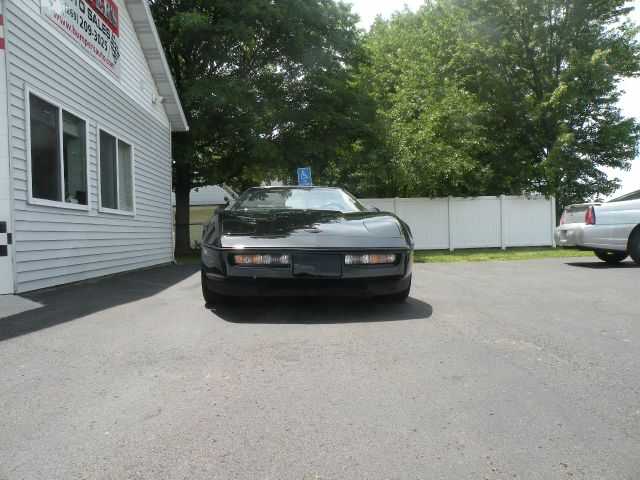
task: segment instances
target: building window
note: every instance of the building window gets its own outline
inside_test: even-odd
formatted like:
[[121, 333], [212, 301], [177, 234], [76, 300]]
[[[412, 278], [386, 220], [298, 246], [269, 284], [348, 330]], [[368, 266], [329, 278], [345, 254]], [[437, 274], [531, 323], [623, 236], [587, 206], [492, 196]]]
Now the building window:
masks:
[[100, 129], [99, 133], [100, 159], [100, 194], [101, 208], [126, 213], [132, 213], [134, 205], [133, 194], [133, 150], [131, 145]]
[[41, 200], [81, 206], [88, 206], [87, 173], [86, 128], [85, 121], [29, 92], [30, 164], [31, 199], [36, 203]]

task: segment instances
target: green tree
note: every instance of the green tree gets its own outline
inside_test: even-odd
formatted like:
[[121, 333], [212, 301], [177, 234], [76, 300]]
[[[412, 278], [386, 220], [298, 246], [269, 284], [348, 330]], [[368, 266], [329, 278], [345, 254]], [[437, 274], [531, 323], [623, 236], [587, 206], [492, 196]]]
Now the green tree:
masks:
[[457, 25], [453, 26], [438, 4], [426, 4], [418, 13], [407, 10], [395, 14], [390, 21], [377, 20], [365, 39], [368, 62], [363, 66], [358, 80], [363, 89], [371, 93], [378, 105], [377, 129], [380, 140], [374, 150], [366, 152], [374, 168], [359, 173], [357, 164], [342, 163], [349, 171], [349, 176], [343, 173], [342, 177], [358, 176], [360, 182], [353, 188], [357, 193], [384, 190], [383, 194], [405, 196], [432, 196], [481, 194], [492, 189], [491, 182], [498, 178], [493, 171], [494, 155], [497, 148], [488, 134], [490, 111], [473, 93], [465, 90], [464, 80], [454, 75], [442, 75], [445, 64], [442, 49], [450, 50], [456, 45]]
[[[638, 75], [640, 71], [640, 46], [637, 40], [638, 28], [627, 18], [632, 6], [623, 0], [601, 0], [596, 2], [584, 0], [451, 0], [451, 12], [470, 26], [475, 40], [464, 42], [473, 57], [491, 60], [486, 67], [473, 70], [452, 64], [455, 74], [466, 78], [465, 87], [482, 101], [492, 106], [492, 115], [511, 125], [515, 137], [520, 139], [521, 149], [512, 148], [512, 161], [525, 176], [512, 182], [514, 188], [557, 196], [559, 206], [615, 192], [620, 181], [608, 179], [600, 167], [628, 168], [638, 152], [639, 126], [634, 119], [623, 117], [617, 105], [620, 97], [618, 85], [621, 78]], [[470, 66], [477, 66], [477, 62], [469, 62]]]
[[329, 0], [244, 0], [151, 0], [150, 5], [191, 131], [173, 136], [174, 186], [176, 197], [176, 252], [189, 250], [189, 192], [192, 187], [214, 183], [225, 183], [242, 188], [266, 179], [289, 178], [298, 166], [312, 166], [320, 175], [330, 161], [360, 139], [370, 135], [371, 118], [375, 112], [368, 97], [355, 86], [354, 77], [363, 58], [360, 35], [355, 25], [357, 18], [347, 5]]
[[[427, 2], [418, 12], [400, 11], [389, 21], [378, 20], [365, 40], [370, 63], [362, 70], [361, 81], [378, 102], [379, 122], [387, 140], [380, 154], [388, 158], [386, 165], [392, 170], [390, 190], [409, 195], [465, 195], [535, 192], [557, 196], [560, 205], [615, 191], [618, 181], [608, 179], [600, 169], [605, 166], [626, 169], [637, 153], [639, 130], [635, 120], [623, 118], [617, 106], [620, 94], [617, 86], [621, 77], [637, 75], [640, 69], [637, 28], [626, 19], [630, 9], [623, 0], [594, 2], [575, 0], [436, 0]], [[381, 181], [389, 183], [387, 171]]]

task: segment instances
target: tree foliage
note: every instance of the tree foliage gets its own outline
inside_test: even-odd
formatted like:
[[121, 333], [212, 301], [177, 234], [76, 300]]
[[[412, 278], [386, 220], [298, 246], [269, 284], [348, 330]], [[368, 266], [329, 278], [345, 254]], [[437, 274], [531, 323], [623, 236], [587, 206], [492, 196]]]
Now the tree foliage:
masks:
[[360, 32], [349, 5], [331, 0], [149, 0], [191, 130], [174, 136], [174, 184], [177, 200], [177, 250], [188, 247], [188, 191], [194, 186], [224, 182], [240, 188], [271, 178], [290, 179], [298, 166], [313, 166], [315, 181], [343, 186], [359, 195], [402, 196], [490, 195], [533, 192], [557, 196], [560, 206], [613, 192], [619, 184], [604, 173], [602, 167], [626, 169], [637, 154], [640, 129], [636, 121], [622, 116], [618, 107], [620, 79], [640, 74], [639, 29], [628, 20], [629, 5], [623, 0], [426, 0], [418, 12], [400, 11], [387, 22], [379, 18], [368, 33]]
[[367, 96], [355, 87], [354, 79], [363, 55], [355, 17], [347, 5], [329, 0], [308, 1], [304, 0], [151, 0], [150, 5], [190, 127], [189, 133], [173, 135], [174, 185], [177, 202], [177, 250], [188, 249], [188, 192], [194, 186], [225, 182], [240, 188], [268, 179], [289, 177], [297, 167], [310, 165], [320, 170], [355, 141], [368, 135], [375, 110]]
[[626, 19], [629, 9], [623, 0], [436, 0], [427, 2], [416, 14], [406, 10], [387, 21], [377, 20], [365, 40], [369, 61], [359, 80], [377, 101], [381, 128], [387, 141], [378, 156], [387, 156], [387, 170], [379, 177], [390, 189], [403, 195], [466, 195], [535, 192], [558, 196], [562, 205], [615, 191], [619, 182], [607, 178], [601, 167], [629, 168], [629, 161], [636, 157], [640, 129], [633, 119], [623, 118], [617, 105], [620, 95], [618, 84], [621, 77], [638, 75], [640, 58], [636, 27]]

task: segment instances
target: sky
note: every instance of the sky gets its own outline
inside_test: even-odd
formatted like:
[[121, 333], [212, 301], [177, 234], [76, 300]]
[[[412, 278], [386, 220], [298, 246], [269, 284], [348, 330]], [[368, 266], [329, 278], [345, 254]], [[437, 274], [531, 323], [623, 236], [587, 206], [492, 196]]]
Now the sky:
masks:
[[[360, 16], [360, 27], [368, 30], [374, 21], [377, 15], [381, 15], [385, 19], [389, 18], [394, 11], [401, 10], [405, 6], [414, 11], [423, 4], [423, 0], [347, 0], [347, 3], [351, 3], [354, 11]], [[633, 116], [640, 121], [640, 78], [634, 78], [621, 81], [621, 88], [625, 91], [620, 102], [620, 106], [625, 116]], [[611, 178], [618, 177], [622, 182], [622, 187], [612, 196], [618, 196], [635, 190], [640, 189], [640, 158], [632, 162], [632, 168], [630, 172], [614, 169], [604, 169]], [[640, 23], [640, 0], [634, 0], [630, 2], [636, 7], [631, 16], [636, 23]]]

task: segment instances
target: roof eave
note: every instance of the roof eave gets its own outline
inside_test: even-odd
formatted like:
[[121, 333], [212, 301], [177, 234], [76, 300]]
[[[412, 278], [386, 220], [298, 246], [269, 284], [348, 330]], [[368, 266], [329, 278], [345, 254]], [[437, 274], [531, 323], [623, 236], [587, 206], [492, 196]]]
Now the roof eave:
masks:
[[157, 89], [159, 95], [164, 98], [164, 108], [173, 132], [186, 132], [189, 128], [160, 40], [151, 12], [146, 0], [125, 0], [132, 21]]

